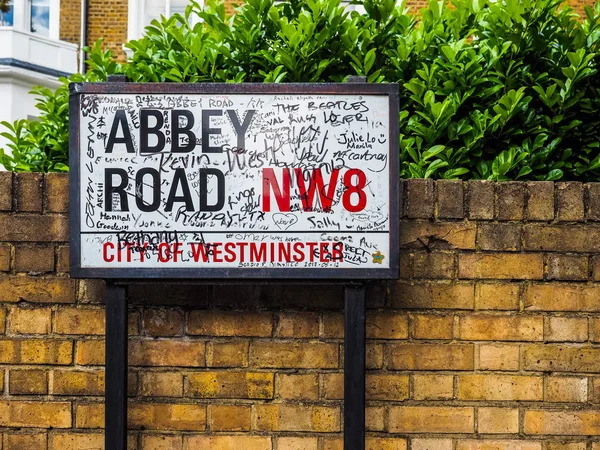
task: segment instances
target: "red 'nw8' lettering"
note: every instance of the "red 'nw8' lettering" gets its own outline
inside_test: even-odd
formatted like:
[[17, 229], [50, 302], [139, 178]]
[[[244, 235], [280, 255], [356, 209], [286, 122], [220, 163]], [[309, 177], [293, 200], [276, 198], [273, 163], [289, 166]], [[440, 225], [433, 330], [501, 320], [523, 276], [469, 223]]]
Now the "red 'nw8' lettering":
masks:
[[[324, 181], [321, 169], [304, 170], [298, 168], [294, 170], [303, 212], [315, 211], [315, 197], [318, 197], [318, 202], [323, 212], [330, 212], [334, 198], [339, 177], [339, 169], [333, 169], [328, 183]], [[281, 186], [273, 168], [265, 168], [262, 172], [263, 177], [262, 196], [264, 212], [271, 212], [271, 193], [280, 212], [290, 212], [290, 197], [291, 177], [290, 168], [281, 168]], [[366, 174], [361, 169], [349, 169], [344, 173], [343, 184], [345, 188], [341, 199], [343, 207], [350, 212], [358, 212], [366, 208], [367, 198], [364, 189], [367, 185]], [[353, 195], [359, 196], [356, 200]]]

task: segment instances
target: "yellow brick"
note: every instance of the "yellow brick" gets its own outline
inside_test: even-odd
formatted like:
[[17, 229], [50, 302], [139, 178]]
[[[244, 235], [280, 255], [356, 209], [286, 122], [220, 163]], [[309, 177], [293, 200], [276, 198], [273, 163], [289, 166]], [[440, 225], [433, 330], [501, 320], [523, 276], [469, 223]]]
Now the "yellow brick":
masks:
[[523, 440], [461, 440], [457, 442], [456, 450], [541, 450], [541, 443], [539, 442]]
[[13, 276], [0, 277], [0, 301], [7, 302], [17, 302], [22, 300], [39, 303], [71, 303], [75, 302], [75, 280], [67, 278], [52, 278]]
[[400, 281], [392, 291], [391, 296], [391, 307], [396, 308], [427, 309], [468, 309], [472, 310], [474, 307], [474, 283], [432, 283], [434, 282], [415, 284], [410, 284]]
[[387, 344], [387, 349], [389, 353], [388, 369], [395, 370], [472, 370], [474, 367], [474, 349], [473, 344], [397, 344]]
[[518, 310], [519, 306], [519, 285], [514, 283], [498, 284], [481, 283], [476, 286], [475, 295], [475, 309], [480, 310]]
[[6, 311], [4, 308], [0, 308], [0, 334], [4, 334], [6, 330]]
[[343, 448], [344, 446], [343, 439], [341, 438], [323, 437], [325, 438], [321, 438], [323, 449], [324, 450], [344, 450]]
[[182, 450], [183, 446], [183, 440], [182, 436], [160, 435], [150, 435], [146, 434], [142, 436], [142, 448], [145, 450]]
[[5, 427], [57, 428], [71, 428], [71, 403], [67, 402], [36, 402], [14, 401], [0, 402], [0, 426]]
[[76, 428], [104, 428], [104, 404], [98, 403], [84, 403], [76, 405]]
[[183, 394], [183, 375], [179, 372], [142, 372], [140, 375], [140, 395], [144, 396], [159, 397], [181, 397]]
[[206, 427], [206, 408], [204, 405], [186, 404], [162, 404], [140, 403], [134, 403], [129, 405], [128, 414], [128, 425], [130, 429], [161, 430], [194, 431], [203, 431]]
[[29, 339], [10, 340], [0, 340], [0, 363], [17, 364], [54, 364], [65, 365], [71, 363], [73, 355], [72, 349], [73, 345], [71, 341], [59, 340]]
[[366, 397], [370, 400], [379, 400], [400, 401], [408, 398], [409, 379], [408, 375], [394, 374], [368, 374], [366, 377]]
[[188, 334], [195, 335], [220, 336], [241, 336], [264, 337], [271, 337], [273, 330], [273, 319], [271, 313], [256, 313], [246, 312], [242, 313], [211, 310], [209, 311], [201, 310], [203, 311], [191, 311], [189, 316], [188, 329]]
[[49, 450], [98, 450], [104, 448], [104, 435], [96, 433], [55, 433], [48, 436]]
[[546, 377], [546, 395], [545, 400], [551, 402], [587, 402], [587, 392], [588, 382], [587, 378], [563, 377]]
[[209, 425], [211, 431], [249, 431], [251, 424], [251, 406], [215, 405], [209, 405]]
[[424, 252], [422, 253], [416, 253], [413, 255], [413, 273], [415, 278], [435, 279], [440, 278], [454, 278], [455, 255], [451, 253], [431, 252]]
[[248, 365], [249, 342], [208, 342], [206, 352], [206, 361], [207, 367], [247, 367]]
[[44, 433], [29, 434], [15, 433], [8, 433], [6, 436], [6, 444], [4, 448], [6, 450], [47, 450], [47, 435]]
[[130, 341], [129, 346], [129, 364], [132, 366], [168, 366], [191, 367], [203, 367], [205, 364], [205, 343], [196, 341], [182, 341], [174, 339], [151, 341], [147, 340], [135, 341]]
[[105, 361], [105, 340], [87, 340], [77, 342], [77, 355], [76, 360], [78, 365], [103, 365]]
[[175, 309], [154, 308], [143, 311], [142, 320], [144, 330], [147, 335], [156, 336], [177, 336], [183, 334], [185, 326], [185, 321], [183, 312]]
[[317, 374], [281, 374], [277, 376], [278, 392], [280, 398], [288, 400], [317, 400], [319, 395], [319, 386]]
[[237, 398], [260, 399], [269, 399], [273, 398], [274, 392], [274, 374], [270, 373], [246, 372], [204, 372], [189, 374], [186, 378], [186, 395], [201, 398]]
[[241, 435], [233, 436], [218, 436], [184, 436], [184, 450], [196, 450], [198, 449], [207, 450], [272, 450], [271, 438], [262, 436], [245, 436]]
[[422, 438], [416, 438], [411, 440], [411, 446], [412, 450], [452, 450], [452, 439], [444, 439]]
[[319, 317], [317, 313], [280, 313], [276, 333], [277, 336], [287, 338], [305, 338], [318, 337], [319, 333]]
[[323, 391], [321, 395], [324, 399], [333, 400], [338, 400], [344, 398], [344, 383], [343, 374], [339, 373], [332, 373], [330, 374], [323, 374]]
[[318, 439], [313, 437], [282, 437], [277, 439], [277, 450], [317, 450], [318, 444]]
[[501, 344], [483, 344], [479, 346], [479, 368], [485, 370], [516, 371], [519, 369], [519, 345]]
[[326, 338], [340, 338], [340, 339], [344, 337], [344, 315], [339, 313], [327, 312], [322, 315], [322, 333], [321, 337]]
[[406, 440], [401, 438], [391, 438], [371, 437], [367, 437], [365, 444], [365, 450], [406, 450], [407, 446]]
[[478, 432], [484, 434], [505, 434], [518, 433], [519, 425], [519, 411], [515, 408], [479, 408], [478, 413]]
[[267, 341], [265, 342], [253, 342], [250, 346], [250, 367], [271, 368], [337, 368], [339, 364], [339, 348], [337, 344], [319, 342], [303, 343], [296, 343]]
[[586, 450], [587, 447], [585, 442], [578, 442], [556, 441], [548, 441], [544, 443], [544, 450]]
[[42, 370], [10, 370], [9, 375], [9, 393], [16, 395], [22, 394], [27, 395], [31, 395], [35, 394], [39, 395], [48, 393], [48, 375], [46, 371]]
[[453, 399], [453, 376], [449, 375], [413, 375], [413, 395], [415, 400], [430, 400]]
[[600, 348], [580, 347], [545, 344], [543, 345], [533, 345], [523, 346], [523, 370], [547, 371], [570, 372], [600, 372]]
[[510, 401], [539, 401], [543, 400], [543, 377], [523, 376], [501, 375], [485, 374], [487, 375], [460, 375], [457, 377], [458, 381], [458, 400], [487, 400]]
[[451, 245], [460, 249], [474, 250], [476, 239], [476, 225], [473, 223], [468, 223], [458, 222], [454, 223], [430, 222], [413, 222], [409, 221], [404, 223], [400, 231], [400, 245], [405, 246], [413, 244], [418, 244], [421, 249], [423, 239], [427, 240], [434, 235], [437, 239], [446, 241]]
[[10, 310], [9, 319], [9, 329], [12, 333], [19, 334], [48, 334], [51, 329], [51, 308], [21, 308], [17, 307]]
[[546, 334], [545, 339], [548, 341], [559, 342], [563, 342], [567, 341], [572, 342], [583, 342], [587, 340], [588, 336], [588, 322], [587, 318], [557, 317], [547, 317]]
[[446, 315], [442, 316], [438, 315], [415, 315], [413, 318], [413, 337], [417, 339], [453, 339], [454, 316], [450, 315]]
[[519, 253], [466, 253], [459, 255], [459, 265], [458, 274], [459, 278], [480, 279], [543, 279], [543, 254]]
[[581, 312], [583, 311], [596, 312], [600, 311], [600, 286], [593, 284], [588, 285], [575, 283], [543, 283], [526, 285], [523, 297], [523, 301], [525, 310], [557, 311], [568, 311]]
[[595, 376], [592, 380], [592, 391], [590, 394], [590, 401], [593, 403], [600, 403], [600, 378]]
[[464, 340], [491, 340], [514, 341], [539, 341], [543, 340], [543, 317], [507, 316], [482, 315], [461, 316], [459, 330], [460, 338]]
[[524, 433], [531, 435], [543, 435], [596, 436], [600, 435], [600, 410], [559, 411], [527, 410], [524, 416]]
[[473, 408], [465, 407], [433, 407], [411, 406], [393, 406], [389, 408], [389, 431], [393, 433], [474, 433], [474, 412]]
[[102, 309], [89, 309], [67, 308], [61, 308], [56, 311], [55, 322], [55, 329], [56, 333], [61, 334], [90, 335], [103, 335], [105, 332], [105, 311]]
[[382, 407], [366, 407], [365, 414], [365, 423], [366, 431], [373, 432], [380, 432], [384, 431], [385, 425], [385, 409]]
[[384, 313], [368, 312], [366, 318], [366, 334], [368, 339], [408, 339], [408, 317], [403, 314]]
[[340, 410], [334, 407], [299, 405], [293, 405], [257, 404], [253, 406], [255, 410], [254, 415], [255, 424], [254, 427], [257, 431], [301, 431], [324, 432], [337, 432], [341, 430], [340, 419]]
[[103, 371], [62, 370], [55, 370], [53, 376], [53, 393], [57, 395], [104, 395], [105, 378]]
[[592, 342], [600, 342], [600, 318], [591, 318], [590, 329], [591, 338]]
[[[380, 344], [375, 344], [367, 343], [366, 348], [366, 360], [365, 364], [367, 369], [381, 369], [383, 366], [384, 346]], [[340, 349], [340, 354], [344, 353]]]

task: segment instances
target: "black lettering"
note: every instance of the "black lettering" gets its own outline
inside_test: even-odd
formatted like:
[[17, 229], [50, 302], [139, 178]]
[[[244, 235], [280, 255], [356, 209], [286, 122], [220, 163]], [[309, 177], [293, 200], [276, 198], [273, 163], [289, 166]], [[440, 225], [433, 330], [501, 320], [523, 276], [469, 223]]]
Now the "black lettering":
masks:
[[[136, 175], [136, 190], [135, 188], [136, 205], [140, 211], [147, 212], [156, 211], [160, 205], [160, 196], [161, 192], [160, 187], [160, 173], [155, 169], [146, 167], [139, 170]], [[150, 186], [152, 190], [152, 203], [149, 204], [145, 202], [143, 197], [144, 181], [144, 175], [150, 175], [152, 179]]]
[[[157, 153], [162, 151], [165, 146], [165, 135], [160, 131], [163, 126], [164, 122], [163, 114], [159, 110], [141, 109], [140, 112], [140, 153]], [[148, 138], [150, 134], [157, 136], [157, 144], [153, 146], [149, 146], [148, 142]], [[156, 124], [150, 128], [149, 124], [149, 117], [153, 116], [156, 120]]]
[[222, 153], [222, 147], [210, 147], [210, 135], [221, 135], [221, 128], [210, 128], [210, 117], [217, 116], [222, 116], [222, 110], [202, 110], [202, 153]]
[[[221, 211], [225, 202], [225, 179], [223, 174], [219, 169], [209, 168], [201, 168], [199, 172], [200, 176], [200, 211]], [[208, 178], [209, 174], [215, 176], [217, 180], [217, 203], [213, 205], [208, 205], [207, 198]]]
[[[105, 211], [113, 211], [113, 199], [114, 193], [118, 194], [120, 203], [119, 211], [129, 211], [127, 194], [125, 190], [129, 181], [127, 172], [125, 169], [117, 168], [105, 168]], [[118, 186], [113, 186], [113, 178], [114, 174], [120, 176], [121, 180]]]
[[[115, 144], [125, 144], [127, 153], [135, 153], [128, 124], [125, 110], [118, 110], [115, 114], [115, 118], [112, 124], [106, 147], [105, 153], [112, 153]], [[121, 125], [123, 136], [117, 138], [117, 134], [119, 127]]]
[[[194, 150], [196, 143], [196, 135], [191, 130], [194, 124], [194, 117], [191, 111], [187, 110], [172, 110], [172, 120], [173, 136], [171, 150], [174, 153], [186, 153]], [[187, 143], [180, 145], [180, 135], [184, 135], [187, 136]], [[185, 117], [187, 122], [184, 126], [180, 126], [179, 119], [181, 117]]]
[[254, 115], [255, 110], [247, 110], [243, 123], [241, 125], [235, 110], [226, 110], [229, 116], [237, 135], [237, 145], [238, 149], [245, 149], [245, 135]]
[[[166, 204], [165, 211], [172, 211], [174, 202], [184, 202], [187, 211], [193, 211], [194, 209], [189, 186], [187, 180], [186, 174], [184, 168], [175, 169], [173, 180]], [[182, 188], [182, 195], [176, 195], [180, 184]]]

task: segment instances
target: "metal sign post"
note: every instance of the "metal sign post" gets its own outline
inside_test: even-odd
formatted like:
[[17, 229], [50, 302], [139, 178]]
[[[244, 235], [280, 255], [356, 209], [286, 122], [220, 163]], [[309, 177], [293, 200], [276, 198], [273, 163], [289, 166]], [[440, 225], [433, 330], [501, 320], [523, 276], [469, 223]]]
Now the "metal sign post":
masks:
[[345, 391], [344, 428], [346, 449], [364, 449], [365, 393], [365, 280], [397, 279], [399, 267], [398, 216], [398, 85], [377, 84], [223, 84], [127, 83], [122, 79], [106, 83], [73, 83], [70, 87], [70, 213], [71, 277], [108, 279], [106, 299], [107, 328], [106, 349], [106, 448], [126, 450], [127, 412], [127, 282], [132, 280], [179, 279], [217, 283], [240, 283], [244, 280], [283, 280], [302, 279], [345, 283]]

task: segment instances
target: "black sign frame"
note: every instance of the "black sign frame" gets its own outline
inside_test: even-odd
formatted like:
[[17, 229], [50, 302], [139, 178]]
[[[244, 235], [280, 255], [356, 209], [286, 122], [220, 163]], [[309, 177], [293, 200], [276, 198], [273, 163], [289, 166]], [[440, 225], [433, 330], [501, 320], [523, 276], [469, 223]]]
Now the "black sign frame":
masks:
[[[177, 279], [279, 279], [369, 280], [380, 279], [397, 279], [399, 271], [399, 92], [398, 84], [379, 84], [357, 83], [342, 84], [326, 83], [254, 84], [250, 83], [240, 84], [210, 83], [201, 84], [173, 83], [130, 83], [121, 81], [102, 83], [71, 83], [69, 104], [70, 114], [70, 188], [70, 256], [71, 278], [126, 279], [146, 279], [150, 278]], [[380, 95], [388, 97], [389, 109], [389, 223], [389, 268], [210, 268], [95, 268], [81, 267], [81, 230], [80, 225], [82, 206], [80, 195], [80, 98], [82, 94], [245, 94], [354, 95]]]

